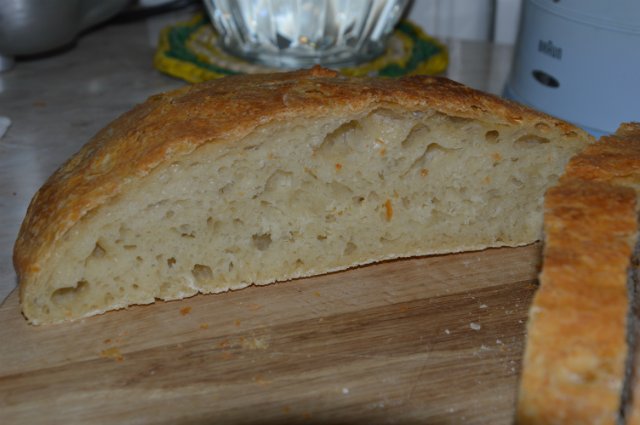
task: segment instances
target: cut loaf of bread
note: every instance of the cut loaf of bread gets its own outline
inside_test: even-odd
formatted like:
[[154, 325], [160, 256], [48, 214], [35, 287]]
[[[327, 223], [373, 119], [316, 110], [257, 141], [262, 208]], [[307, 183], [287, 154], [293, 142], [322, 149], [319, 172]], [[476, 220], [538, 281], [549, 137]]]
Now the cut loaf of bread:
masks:
[[[545, 243], [540, 285], [530, 310], [527, 339], [518, 399], [517, 424], [624, 424], [624, 416], [632, 385], [630, 372], [637, 338], [632, 305], [636, 290], [638, 250], [638, 195], [640, 191], [640, 124], [624, 124], [617, 133], [589, 146], [570, 161], [558, 185], [549, 190], [546, 197], [544, 220]], [[640, 383], [638, 383], [633, 395], [640, 398]], [[626, 423], [638, 423], [637, 418]], [[640, 417], [637, 409], [633, 414]]]
[[24, 315], [33, 324], [61, 322], [128, 306], [222, 291], [329, 272], [392, 258], [528, 244], [541, 237], [543, 192], [556, 182], [569, 159], [592, 138], [571, 125], [445, 79], [420, 76], [398, 79], [348, 78], [317, 68], [289, 73], [230, 77], [155, 96], [106, 127], [51, 177], [33, 198], [13, 252]]

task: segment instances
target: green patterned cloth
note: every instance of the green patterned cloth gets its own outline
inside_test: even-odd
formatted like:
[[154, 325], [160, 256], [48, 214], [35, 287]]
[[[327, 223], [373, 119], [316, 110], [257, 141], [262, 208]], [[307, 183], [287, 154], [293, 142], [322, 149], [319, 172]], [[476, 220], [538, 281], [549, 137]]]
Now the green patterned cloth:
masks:
[[[193, 83], [200, 82], [233, 74], [272, 72], [276, 69], [249, 62], [229, 54], [220, 48], [218, 42], [218, 35], [209, 21], [203, 14], [199, 14], [189, 21], [167, 27], [162, 32], [154, 60], [155, 67], [165, 73]], [[372, 75], [391, 77], [414, 74], [440, 74], [446, 70], [448, 60], [447, 49], [435, 39], [427, 35], [416, 25], [408, 21], [401, 21], [389, 40], [385, 53], [371, 62], [339, 70], [342, 74], [355, 76]]]

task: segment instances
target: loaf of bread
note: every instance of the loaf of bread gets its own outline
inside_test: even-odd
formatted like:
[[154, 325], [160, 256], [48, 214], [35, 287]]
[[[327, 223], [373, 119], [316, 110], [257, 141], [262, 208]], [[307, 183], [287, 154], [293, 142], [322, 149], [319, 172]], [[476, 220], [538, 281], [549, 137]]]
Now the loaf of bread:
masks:
[[335, 271], [387, 259], [532, 243], [541, 237], [543, 194], [558, 179], [570, 157], [592, 141], [590, 136], [571, 125], [445, 79], [421, 76], [398, 79], [347, 78], [317, 67], [311, 70], [269, 75], [237, 76], [192, 86], [153, 97], [111, 123], [47, 180], [32, 200], [15, 246], [14, 262], [19, 278], [23, 314], [33, 324], [61, 322], [138, 304], [189, 297], [197, 293], [213, 293]]
[[631, 384], [631, 364], [635, 347], [633, 311], [632, 306], [636, 283], [638, 215], [638, 194], [640, 190], [640, 124], [627, 124], [620, 127], [615, 136], [605, 137], [572, 159], [558, 185], [548, 191], [545, 202], [543, 267], [540, 277], [540, 285], [530, 310], [526, 347], [518, 397], [517, 420], [518, 424], [622, 424]]

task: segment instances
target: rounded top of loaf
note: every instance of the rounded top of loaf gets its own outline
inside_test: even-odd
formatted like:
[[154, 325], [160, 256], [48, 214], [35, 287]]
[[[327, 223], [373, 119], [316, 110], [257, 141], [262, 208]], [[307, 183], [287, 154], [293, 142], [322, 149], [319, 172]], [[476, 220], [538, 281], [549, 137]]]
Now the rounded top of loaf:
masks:
[[189, 86], [152, 97], [118, 118], [98, 133], [48, 179], [32, 200], [19, 233], [14, 250], [14, 264], [21, 282], [38, 272], [58, 240], [85, 215], [124, 191], [132, 183], [144, 177], [160, 164], [189, 154], [202, 145], [212, 143], [233, 143], [263, 125], [280, 121], [357, 113], [380, 107], [409, 111], [435, 111], [453, 116], [476, 119], [492, 123], [523, 124], [541, 122], [563, 134], [588, 136], [571, 125], [505, 100], [469, 88], [444, 78], [424, 76], [413, 76], [398, 79], [345, 77], [326, 69], [316, 67], [308, 70], [271, 74], [234, 76]]

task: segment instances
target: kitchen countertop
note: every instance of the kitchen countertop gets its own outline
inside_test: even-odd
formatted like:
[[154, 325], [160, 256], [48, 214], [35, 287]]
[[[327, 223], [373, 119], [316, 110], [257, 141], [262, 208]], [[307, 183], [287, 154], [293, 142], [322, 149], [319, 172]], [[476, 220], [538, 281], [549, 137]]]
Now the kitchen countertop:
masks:
[[[101, 128], [121, 114], [153, 94], [183, 86], [184, 82], [162, 74], [153, 68], [152, 61], [159, 30], [168, 24], [188, 18], [184, 11], [131, 23], [106, 25], [81, 36], [74, 45], [64, 51], [34, 59], [17, 61], [13, 68], [0, 74], [0, 125], [3, 117], [10, 119], [10, 127], [0, 139], [0, 247], [0, 303], [18, 285], [11, 258], [14, 241], [30, 200], [49, 175]], [[457, 40], [444, 40], [449, 49], [450, 63], [446, 76], [475, 88], [497, 94], [501, 93], [507, 78], [513, 52], [512, 46]]]

